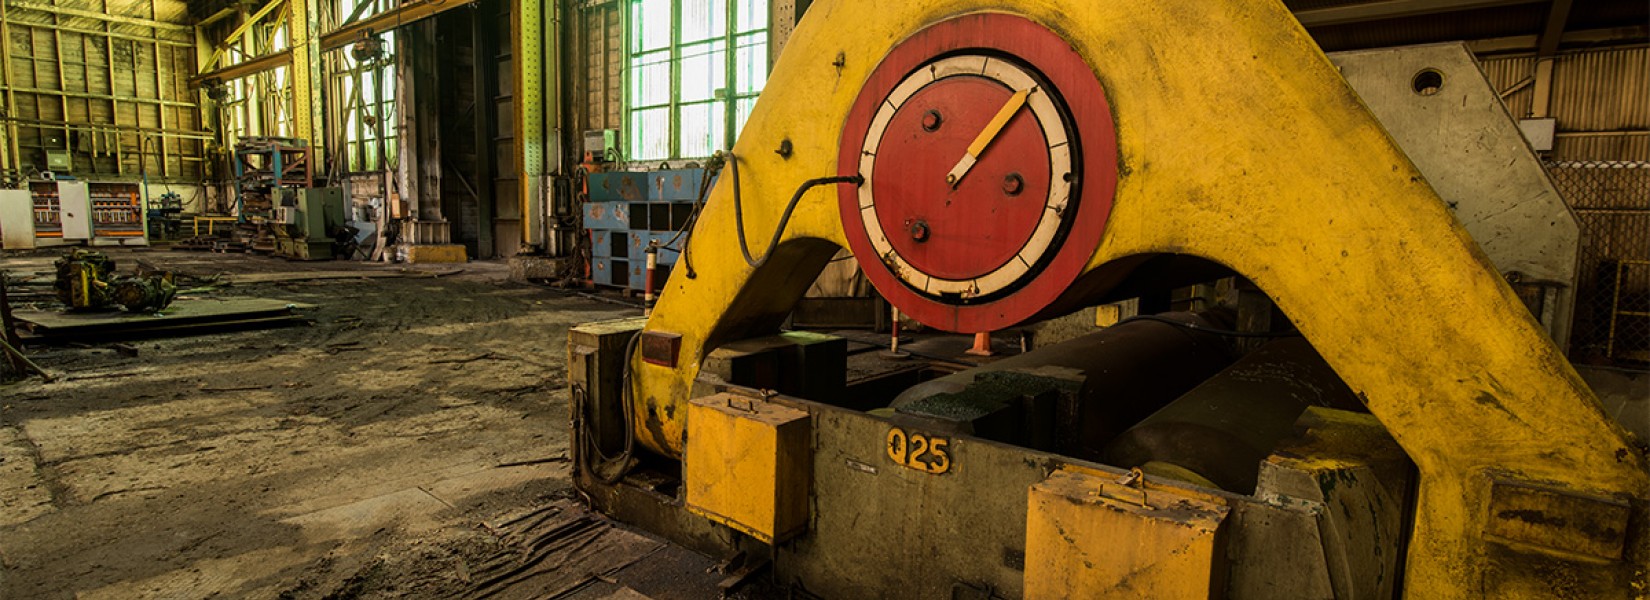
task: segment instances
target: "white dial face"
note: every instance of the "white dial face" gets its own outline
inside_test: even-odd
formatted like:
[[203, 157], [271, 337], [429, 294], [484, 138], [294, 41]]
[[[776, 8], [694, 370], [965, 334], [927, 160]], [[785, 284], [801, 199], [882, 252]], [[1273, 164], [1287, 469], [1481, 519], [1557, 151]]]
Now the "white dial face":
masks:
[[866, 181], [858, 190], [858, 204], [867, 237], [879, 258], [905, 285], [928, 296], [972, 299], [1007, 291], [1030, 278], [1054, 249], [1065, 226], [1073, 185], [1070, 125], [1055, 93], [1037, 76], [1013, 61], [981, 53], [946, 56], [923, 65], [895, 86], [872, 119], [861, 149], [859, 171]]

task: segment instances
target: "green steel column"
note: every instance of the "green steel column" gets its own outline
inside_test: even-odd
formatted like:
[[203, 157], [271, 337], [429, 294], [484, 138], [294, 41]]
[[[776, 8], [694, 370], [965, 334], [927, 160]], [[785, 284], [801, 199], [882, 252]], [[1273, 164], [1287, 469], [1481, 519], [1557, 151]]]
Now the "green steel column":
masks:
[[515, 115], [515, 165], [519, 178], [522, 241], [525, 246], [542, 247], [545, 238], [542, 206], [545, 166], [545, 117], [543, 57], [544, 53], [544, 0], [517, 0], [514, 8], [516, 16], [512, 24], [512, 52], [515, 69], [513, 100]]

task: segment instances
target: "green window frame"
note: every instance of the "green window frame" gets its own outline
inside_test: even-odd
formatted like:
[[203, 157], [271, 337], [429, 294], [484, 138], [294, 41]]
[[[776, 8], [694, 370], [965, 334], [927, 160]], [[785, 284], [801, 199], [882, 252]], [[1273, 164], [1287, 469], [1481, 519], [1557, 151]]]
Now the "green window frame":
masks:
[[[396, 38], [394, 29], [377, 33], [383, 45], [380, 59], [371, 63], [363, 63], [355, 59], [348, 48], [338, 51], [343, 69], [334, 75], [343, 105], [344, 152], [348, 171], [352, 173], [376, 172], [385, 168], [393, 168], [397, 163], [398, 145], [397, 108]], [[360, 18], [364, 19], [397, 6], [396, 0], [371, 0], [371, 4], [364, 9]], [[349, 17], [357, 2], [353, 2], [337, 2], [337, 20], [341, 22]], [[379, 131], [383, 134], [383, 157], [379, 156]], [[369, 126], [369, 117], [377, 121]]]
[[704, 158], [730, 146], [750, 114], [767, 79], [769, 64], [769, 0], [630, 0], [627, 4], [629, 26], [626, 111], [626, 161], [643, 162]]

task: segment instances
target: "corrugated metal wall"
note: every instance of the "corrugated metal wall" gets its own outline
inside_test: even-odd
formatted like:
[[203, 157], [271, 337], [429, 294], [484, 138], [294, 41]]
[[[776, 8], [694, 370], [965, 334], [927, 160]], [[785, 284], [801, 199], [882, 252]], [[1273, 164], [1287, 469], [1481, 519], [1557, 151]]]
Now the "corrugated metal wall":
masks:
[[[1650, 47], [1561, 53], [1554, 63], [1549, 113], [1556, 121], [1558, 134], [1552, 151], [1547, 154], [1549, 175], [1578, 216], [1582, 234], [1576, 290], [1577, 304], [1571, 347], [1572, 359], [1639, 369], [1650, 363], [1650, 320], [1641, 316], [1650, 309]], [[1488, 58], [1482, 61], [1486, 73], [1498, 90], [1515, 90], [1503, 98], [1515, 119], [1531, 115], [1536, 86], [1522, 84], [1534, 76], [1537, 60], [1532, 56]]]
[[1641, 48], [1575, 53], [1560, 56], [1555, 64], [1552, 101], [1553, 115], [1566, 131], [1650, 130], [1650, 48]]
[[187, 86], [187, 77], [195, 72], [196, 52], [185, 0], [6, 0], [0, 23], [6, 33], [4, 75], [13, 158], [11, 167], [26, 171], [46, 169], [45, 150], [49, 147], [71, 150], [75, 175], [133, 179], [145, 174], [152, 180], [194, 182], [202, 179], [204, 141], [210, 137], [201, 127], [196, 94]]
[[[1503, 93], [1503, 100], [1513, 118], [1521, 118], [1530, 114], [1532, 105], [1533, 87], [1526, 80], [1533, 81], [1536, 59], [1532, 56], [1486, 58], [1481, 60], [1481, 66], [1491, 83], [1493, 88]], [[1521, 83], [1524, 87], [1509, 94], [1507, 91]]]
[[[1550, 158], [1562, 161], [1587, 160], [1650, 160], [1650, 107], [1650, 47], [1564, 53], [1554, 63], [1550, 116], [1556, 119], [1560, 137]], [[1497, 90], [1508, 90], [1534, 75], [1537, 60], [1533, 56], [1488, 57], [1481, 62], [1486, 73]], [[1528, 116], [1531, 111], [1535, 89], [1533, 85], [1527, 85], [1503, 98], [1515, 119]]]

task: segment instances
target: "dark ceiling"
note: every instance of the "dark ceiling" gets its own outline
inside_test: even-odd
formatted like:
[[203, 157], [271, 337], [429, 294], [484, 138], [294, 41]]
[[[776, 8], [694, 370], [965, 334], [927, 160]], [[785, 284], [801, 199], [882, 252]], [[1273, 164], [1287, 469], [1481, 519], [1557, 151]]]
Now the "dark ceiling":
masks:
[[1462, 40], [1502, 39], [1498, 51], [1533, 51], [1555, 10], [1564, 21], [1561, 49], [1601, 45], [1614, 45], [1650, 42], [1650, 3], [1645, 0], [1284, 0], [1326, 51]]

